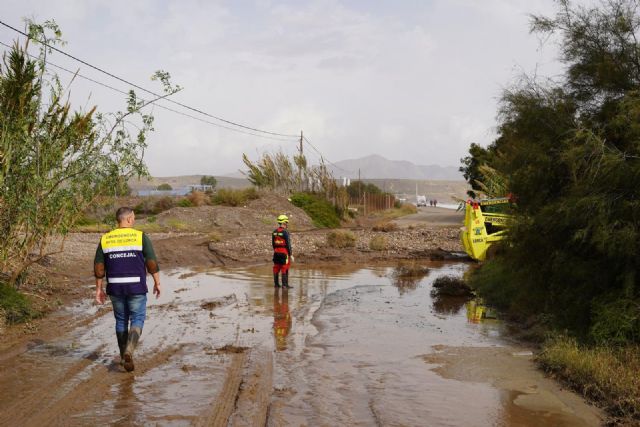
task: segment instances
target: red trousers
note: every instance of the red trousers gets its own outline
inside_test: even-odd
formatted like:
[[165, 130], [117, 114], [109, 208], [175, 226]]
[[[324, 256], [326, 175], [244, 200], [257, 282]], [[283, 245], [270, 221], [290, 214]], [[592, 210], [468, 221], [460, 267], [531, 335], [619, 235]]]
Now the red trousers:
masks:
[[288, 273], [289, 267], [290, 267], [290, 263], [288, 262], [285, 264], [274, 264], [273, 267], [273, 272], [274, 274], [278, 274], [280, 272], [284, 274]]
[[288, 253], [279, 248], [276, 248], [273, 259], [274, 263], [273, 269], [273, 273], [276, 274], [280, 272], [284, 274], [288, 273], [290, 265], [290, 261]]

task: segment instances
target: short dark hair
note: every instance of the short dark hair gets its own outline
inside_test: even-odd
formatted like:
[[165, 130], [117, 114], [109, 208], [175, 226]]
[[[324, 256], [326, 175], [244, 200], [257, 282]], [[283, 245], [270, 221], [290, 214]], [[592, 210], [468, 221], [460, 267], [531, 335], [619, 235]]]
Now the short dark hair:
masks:
[[133, 209], [129, 207], [120, 207], [116, 212], [116, 218], [118, 223], [120, 223], [124, 221], [127, 217], [133, 213], [135, 213]]

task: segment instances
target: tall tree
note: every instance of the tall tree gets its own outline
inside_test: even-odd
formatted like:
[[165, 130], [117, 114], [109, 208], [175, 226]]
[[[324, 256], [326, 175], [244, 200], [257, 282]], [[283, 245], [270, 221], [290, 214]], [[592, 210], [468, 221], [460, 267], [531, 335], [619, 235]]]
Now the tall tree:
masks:
[[511, 228], [509, 242], [502, 254], [488, 266], [481, 286], [523, 315], [543, 314], [555, 325], [572, 330], [577, 335], [594, 340], [612, 342], [640, 342], [640, 243], [640, 145], [640, 45], [636, 39], [640, 24], [637, 2], [632, 0], [609, 0], [594, 7], [585, 7], [562, 0], [555, 18], [532, 16], [532, 32], [557, 35], [567, 71], [564, 79], [556, 83], [527, 80], [504, 94], [499, 115], [499, 135], [490, 148], [493, 156], [482, 150], [471, 151], [463, 166], [474, 172], [480, 164], [486, 164], [504, 176], [518, 203], [516, 219]]
[[[48, 71], [46, 59], [53, 46], [61, 43], [61, 32], [55, 22], [48, 21], [41, 25], [28, 22], [30, 40], [41, 46], [38, 59], [32, 59], [27, 51], [28, 41], [23, 47], [16, 42], [4, 56], [3, 64], [0, 68], [0, 235], [0, 272], [9, 275], [11, 283], [16, 283], [30, 265], [51, 253], [62, 249], [63, 244], [53, 245], [53, 237], [66, 234], [85, 209], [101, 196], [113, 194], [113, 188], [120, 186], [132, 175], [143, 175], [147, 173], [143, 158], [148, 133], [153, 130], [153, 116], [143, 113], [143, 108], [153, 102], [139, 99], [132, 90], [128, 95], [125, 111], [109, 114], [98, 113], [96, 107], [83, 111], [73, 111], [57, 75]], [[167, 73], [159, 72], [154, 76], [163, 82], [167, 95], [176, 91], [169, 82]], [[135, 133], [130, 132], [131, 122], [137, 122]]]

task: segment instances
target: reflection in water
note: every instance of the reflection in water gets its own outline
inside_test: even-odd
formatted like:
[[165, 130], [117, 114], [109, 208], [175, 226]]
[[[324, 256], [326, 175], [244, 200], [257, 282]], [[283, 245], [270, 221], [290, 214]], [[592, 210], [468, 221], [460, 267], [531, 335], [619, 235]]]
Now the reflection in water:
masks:
[[392, 282], [394, 286], [398, 288], [399, 294], [402, 295], [410, 291], [414, 291], [425, 276], [426, 277], [429, 273], [429, 269], [425, 267], [421, 266], [414, 262], [407, 263], [402, 261], [398, 266], [394, 268], [392, 275]]
[[445, 315], [454, 315], [458, 314], [468, 300], [467, 297], [438, 296], [433, 296], [433, 301], [432, 305], [435, 312]]
[[274, 320], [273, 326], [276, 349], [278, 351], [286, 350], [287, 347], [286, 338], [290, 331], [292, 323], [292, 320], [289, 308], [288, 297], [288, 289], [284, 288], [281, 294], [278, 289], [275, 289], [273, 298], [274, 306], [273, 312]]
[[399, 294], [402, 295], [408, 292], [416, 289], [418, 284], [422, 281], [422, 277], [397, 276], [394, 276], [393, 285], [398, 288]]
[[466, 303], [467, 312], [467, 316], [468, 322], [473, 323], [479, 323], [485, 319], [496, 319], [496, 315], [493, 309], [485, 305], [483, 300], [480, 298], [476, 298], [478, 299], [471, 300]]

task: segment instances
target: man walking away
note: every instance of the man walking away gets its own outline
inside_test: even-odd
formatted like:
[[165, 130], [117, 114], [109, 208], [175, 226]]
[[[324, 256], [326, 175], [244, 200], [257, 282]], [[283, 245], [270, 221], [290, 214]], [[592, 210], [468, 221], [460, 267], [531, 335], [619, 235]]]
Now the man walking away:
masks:
[[[121, 207], [116, 211], [117, 228], [103, 235], [96, 251], [94, 262], [94, 271], [96, 279], [96, 303], [104, 304], [107, 294], [112, 302], [116, 325], [116, 335], [120, 353], [121, 361], [126, 371], [130, 372], [134, 370], [133, 355], [142, 331], [145, 319], [148, 288], [146, 282], [147, 272], [152, 275], [154, 282], [153, 292], [157, 299], [160, 295], [160, 287], [159, 270], [155, 254], [150, 240], [146, 234], [132, 228], [135, 220], [134, 211], [128, 207]], [[106, 294], [103, 288], [103, 282], [105, 275], [107, 279]]]
[[288, 273], [291, 261], [293, 261], [290, 238], [289, 234], [287, 230], [288, 224], [288, 217], [284, 214], [277, 217], [278, 227], [272, 234], [272, 246], [274, 251], [273, 258], [274, 267], [273, 265], [274, 285], [276, 288], [280, 287], [279, 280], [279, 273], [282, 272], [282, 288], [291, 288], [288, 282]]

